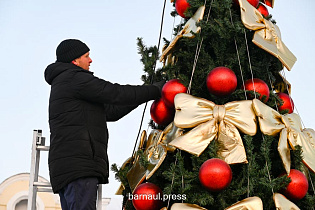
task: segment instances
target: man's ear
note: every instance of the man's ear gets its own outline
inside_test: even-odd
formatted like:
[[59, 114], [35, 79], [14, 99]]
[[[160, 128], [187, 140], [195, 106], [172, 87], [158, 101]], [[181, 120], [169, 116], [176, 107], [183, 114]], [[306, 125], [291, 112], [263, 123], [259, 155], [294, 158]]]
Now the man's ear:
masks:
[[77, 60], [73, 60], [71, 63], [75, 65], [77, 65], [79, 64], [75, 61]]

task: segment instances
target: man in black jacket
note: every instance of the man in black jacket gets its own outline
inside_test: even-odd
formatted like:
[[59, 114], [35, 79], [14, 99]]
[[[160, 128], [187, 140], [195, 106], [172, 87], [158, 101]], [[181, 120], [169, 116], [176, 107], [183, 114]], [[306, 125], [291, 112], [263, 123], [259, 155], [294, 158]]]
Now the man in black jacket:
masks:
[[94, 76], [89, 70], [89, 66], [93, 62], [89, 56], [89, 47], [84, 43], [75, 39], [69, 39], [61, 42], [58, 46], [56, 50], [57, 61], [49, 65], [45, 71], [45, 79], [51, 87], [49, 103], [50, 147], [48, 163], [49, 161], [50, 180], [54, 193], [59, 193], [62, 207], [62, 209], [96, 209], [97, 185], [108, 183], [109, 165], [107, 154], [108, 134], [106, 121], [117, 121], [141, 104], [148, 101], [160, 97], [162, 87], [165, 82], [160, 82], [153, 85], [134, 86], [114, 84]]

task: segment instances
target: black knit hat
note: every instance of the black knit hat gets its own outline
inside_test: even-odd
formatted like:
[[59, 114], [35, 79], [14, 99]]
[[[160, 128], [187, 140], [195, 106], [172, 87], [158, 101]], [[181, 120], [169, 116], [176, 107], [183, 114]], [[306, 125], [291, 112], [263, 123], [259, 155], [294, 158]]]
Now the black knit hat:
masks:
[[86, 53], [90, 51], [90, 50], [87, 45], [79, 40], [75, 39], [66, 39], [59, 44], [56, 50], [57, 62], [60, 62], [69, 63], [75, 59], [78, 58]]

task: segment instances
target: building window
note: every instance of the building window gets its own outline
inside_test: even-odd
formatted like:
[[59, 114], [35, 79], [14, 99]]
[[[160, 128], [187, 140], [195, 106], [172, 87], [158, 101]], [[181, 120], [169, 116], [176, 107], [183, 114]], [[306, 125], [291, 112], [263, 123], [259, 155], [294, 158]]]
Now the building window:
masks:
[[27, 210], [27, 206], [28, 200], [24, 199], [20, 201], [15, 205], [15, 210]]

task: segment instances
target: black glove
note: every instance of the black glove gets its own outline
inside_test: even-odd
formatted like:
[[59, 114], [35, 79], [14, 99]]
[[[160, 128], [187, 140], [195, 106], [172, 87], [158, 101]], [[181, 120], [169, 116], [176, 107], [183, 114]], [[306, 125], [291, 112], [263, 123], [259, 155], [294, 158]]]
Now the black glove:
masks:
[[160, 94], [161, 92], [163, 87], [166, 82], [165, 80], [161, 80], [161, 81], [153, 83], [153, 85], [159, 88]]

